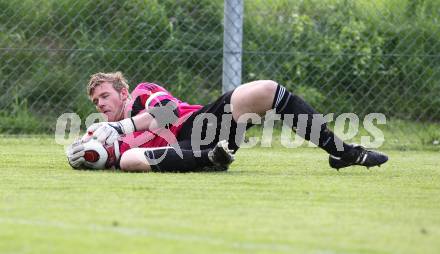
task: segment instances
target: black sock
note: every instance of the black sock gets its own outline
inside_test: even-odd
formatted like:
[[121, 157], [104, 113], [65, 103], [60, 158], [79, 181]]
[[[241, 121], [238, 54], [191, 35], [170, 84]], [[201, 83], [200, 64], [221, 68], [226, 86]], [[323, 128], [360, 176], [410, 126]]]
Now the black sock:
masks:
[[182, 157], [179, 154], [177, 150], [173, 147], [162, 147], [158, 148], [151, 148], [144, 152], [144, 154], [150, 164], [153, 171], [158, 172], [187, 172], [200, 171], [202, 168], [213, 165], [208, 156], [209, 149], [199, 151], [198, 153], [199, 157], [195, 156], [195, 154], [193, 150], [180, 149]]
[[[328, 129], [327, 125], [324, 123], [318, 126], [313, 126], [313, 128], [319, 128], [319, 140], [311, 139], [313, 118], [313, 114], [320, 114], [301, 98], [289, 92], [282, 86], [278, 84], [272, 108], [276, 109], [276, 113], [281, 115], [282, 120], [286, 114], [293, 114], [293, 124], [292, 128], [296, 129], [297, 134], [303, 138], [312, 142], [330, 154], [339, 157], [351, 157], [349, 151], [352, 150], [352, 146], [345, 143], [336, 136], [332, 131]], [[306, 129], [297, 129], [302, 127], [298, 125], [298, 119], [299, 115], [307, 115]], [[337, 149], [337, 144], [342, 145], [342, 151]]]

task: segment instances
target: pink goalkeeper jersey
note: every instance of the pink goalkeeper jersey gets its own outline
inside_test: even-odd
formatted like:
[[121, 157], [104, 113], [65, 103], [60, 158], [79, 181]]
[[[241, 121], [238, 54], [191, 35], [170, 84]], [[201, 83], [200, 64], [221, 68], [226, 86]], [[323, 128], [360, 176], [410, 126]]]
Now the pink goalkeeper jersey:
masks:
[[163, 147], [177, 142], [176, 138], [181, 128], [184, 121], [194, 112], [203, 107], [200, 105], [193, 105], [183, 102], [172, 96], [170, 92], [158, 85], [153, 83], [140, 83], [131, 93], [132, 98], [125, 110], [125, 117], [132, 117], [149, 109], [154, 107], [163, 100], [167, 100], [175, 102], [177, 106], [178, 121], [166, 129], [157, 133], [153, 133], [149, 131], [145, 131], [135, 132], [122, 138], [120, 149], [121, 154], [127, 150], [134, 147]]

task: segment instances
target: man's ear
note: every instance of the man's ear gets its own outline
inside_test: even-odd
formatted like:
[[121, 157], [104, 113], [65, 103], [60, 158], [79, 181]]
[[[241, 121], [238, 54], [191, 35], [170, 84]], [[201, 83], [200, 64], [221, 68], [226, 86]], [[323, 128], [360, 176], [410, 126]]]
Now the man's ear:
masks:
[[128, 89], [124, 87], [123, 87], [120, 92], [122, 99], [123, 100], [125, 101], [129, 96]]

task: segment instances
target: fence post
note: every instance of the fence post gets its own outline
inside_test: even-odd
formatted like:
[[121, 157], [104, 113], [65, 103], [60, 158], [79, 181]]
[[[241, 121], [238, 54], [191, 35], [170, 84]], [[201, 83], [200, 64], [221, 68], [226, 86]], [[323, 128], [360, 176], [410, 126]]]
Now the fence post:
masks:
[[241, 84], [242, 60], [242, 48], [243, 26], [243, 13], [244, 7], [243, 0], [224, 0], [224, 27], [223, 50], [223, 63], [222, 86], [223, 93], [224, 92], [230, 91]]

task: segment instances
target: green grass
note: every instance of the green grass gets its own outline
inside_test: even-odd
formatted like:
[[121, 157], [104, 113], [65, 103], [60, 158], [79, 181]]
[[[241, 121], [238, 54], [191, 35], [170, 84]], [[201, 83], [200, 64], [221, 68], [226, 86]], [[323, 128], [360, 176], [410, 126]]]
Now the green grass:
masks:
[[[380, 125], [374, 122], [374, 126], [381, 131], [384, 139], [380, 149], [395, 150], [427, 150], [440, 152], [440, 123], [421, 122], [396, 119], [387, 119], [386, 124]], [[362, 136], [369, 137], [373, 140], [377, 138], [376, 136], [366, 130], [363, 126], [364, 119], [360, 118], [359, 129], [354, 138], [345, 141], [349, 143], [353, 143], [362, 144], [361, 139]], [[282, 133], [279, 125], [273, 130], [272, 141], [272, 145], [275, 147], [281, 147], [281, 141]], [[261, 141], [262, 133], [261, 124], [258, 128], [252, 128], [248, 130], [247, 135], [250, 137], [258, 137]], [[345, 126], [345, 130], [334, 131], [337, 135], [346, 134], [348, 127], [346, 122]], [[335, 130], [334, 125], [334, 120], [329, 124], [331, 129]], [[305, 147], [309, 147], [309, 143], [304, 141], [303, 146]]]
[[290, 149], [276, 148], [257, 148], [240, 150], [236, 161], [227, 173], [167, 174], [159, 173], [136, 174], [96, 171], [75, 171], [70, 169], [65, 160], [62, 147], [54, 144], [51, 139], [28, 139], [2, 138], [0, 154], [0, 253], [212, 253], [440, 253], [440, 155], [434, 151], [385, 151], [390, 155], [391, 161], [382, 167], [368, 170], [359, 167], [337, 171], [328, 168], [326, 154], [315, 148]]

